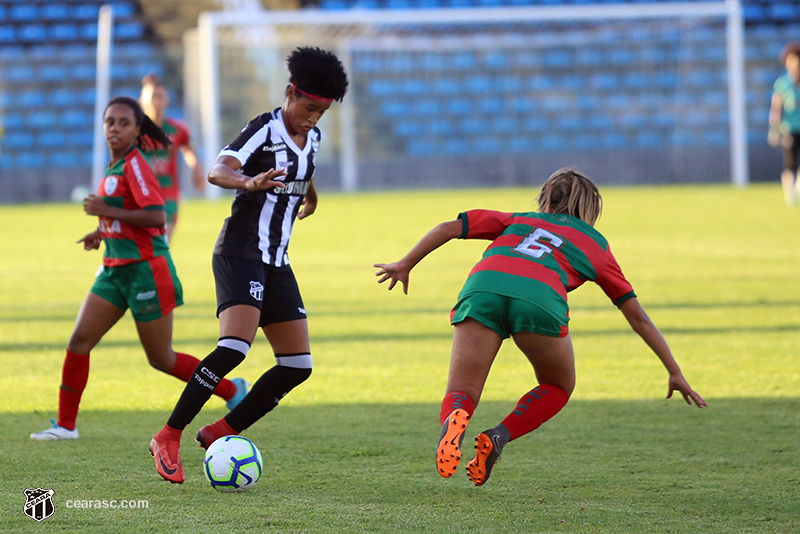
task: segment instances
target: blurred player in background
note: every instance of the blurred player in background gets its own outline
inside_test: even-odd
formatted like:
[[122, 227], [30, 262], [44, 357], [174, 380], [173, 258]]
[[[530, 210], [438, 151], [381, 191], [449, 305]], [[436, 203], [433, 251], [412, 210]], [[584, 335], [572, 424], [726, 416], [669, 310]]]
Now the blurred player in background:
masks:
[[[140, 150], [144, 141], [166, 148], [170, 139], [155, 123], [148, 118], [135, 100], [125, 97], [111, 99], [104, 113], [104, 135], [110, 151], [110, 160], [97, 194], [90, 194], [83, 201], [84, 211], [89, 215], [99, 217], [99, 228], [79, 240], [86, 250], [96, 250], [105, 242], [103, 264], [79, 311], [75, 327], [67, 346], [60, 389], [58, 422], [51, 421], [53, 427], [30, 435], [31, 439], [39, 441], [74, 439], [79, 437], [75, 423], [82, 394], [88, 380], [90, 352], [130, 307], [142, 345], [151, 366], [187, 382], [200, 362], [193, 356], [175, 352], [172, 347], [173, 309], [182, 304], [182, 288], [176, 273], [164, 235], [165, 209], [155, 175]], [[215, 391], [233, 406], [245, 395], [230, 381], [225, 380]], [[127, 380], [142, 380], [137, 377], [121, 377]]]
[[189, 381], [166, 424], [151, 441], [150, 450], [154, 457], [157, 472], [169, 482], [182, 483], [185, 477], [179, 453], [181, 432], [192, 421], [215, 390], [218, 380], [229, 373], [245, 359], [260, 326], [274, 352], [276, 364], [262, 375], [239, 405], [220, 420], [199, 430], [195, 438], [205, 449], [221, 436], [239, 434], [276, 407], [281, 399], [310, 376], [312, 367], [306, 312], [289, 260], [287, 251], [295, 219], [302, 219], [316, 212], [318, 198], [312, 179], [321, 137], [317, 123], [334, 101], [342, 101], [349, 83], [343, 65], [334, 54], [320, 49], [303, 47], [294, 50], [287, 59], [290, 76], [283, 105], [250, 121], [235, 140], [222, 150], [208, 176], [210, 182], [223, 188], [236, 190], [231, 216], [225, 221], [214, 250], [212, 264], [216, 285], [220, 337], [217, 346], [203, 361], [203, 373], [196, 371], [195, 380]]
[[150, 161], [161, 187], [161, 193], [165, 204], [167, 220], [166, 225], [166, 239], [170, 241], [177, 222], [180, 196], [179, 169], [177, 149], [181, 151], [185, 162], [191, 171], [193, 184], [197, 191], [203, 191], [205, 184], [205, 179], [199, 160], [191, 143], [188, 129], [181, 121], [165, 116], [169, 101], [167, 89], [161, 80], [152, 73], [143, 78], [140, 101], [147, 116], [167, 134], [172, 144], [166, 147], [146, 146], [144, 154]]
[[643, 310], [631, 286], [624, 277], [604, 237], [592, 227], [601, 214], [602, 201], [596, 186], [586, 177], [570, 169], [560, 169], [544, 185], [538, 198], [539, 212], [507, 213], [484, 210], [462, 212], [457, 220], [441, 223], [428, 233], [403, 259], [391, 264], [376, 264], [379, 284], [391, 279], [390, 290], [400, 281], [407, 295], [409, 273], [426, 255], [452, 239], [484, 239], [492, 241], [468, 277], [451, 314], [454, 333], [448, 382], [440, 413], [442, 431], [436, 453], [437, 470], [442, 477], [449, 478], [454, 474], [462, 456], [461, 445], [470, 418], [480, 399], [485, 382], [495, 357], [504, 339], [511, 337], [532, 364], [539, 384], [520, 399], [515, 409], [497, 426], [480, 433], [477, 438], [476, 454], [467, 467], [469, 479], [479, 486], [485, 483], [506, 444], [534, 430], [558, 413], [566, 404], [575, 386], [574, 354], [568, 329], [569, 313], [566, 294], [588, 280], [596, 282], [619, 308], [633, 329], [657, 355], [669, 373], [667, 399], [678, 390], [689, 405], [706, 406], [702, 398], [689, 386], [662, 335]]
[[798, 163], [800, 163], [800, 44], [796, 42], [790, 42], [785, 46], [780, 55], [780, 60], [787, 72], [780, 76], [774, 83], [769, 120], [769, 129], [768, 142], [775, 147], [782, 147], [784, 152], [783, 160], [784, 166], [781, 176], [782, 184], [786, 205], [795, 206], [800, 189], [800, 184], [797, 180]]

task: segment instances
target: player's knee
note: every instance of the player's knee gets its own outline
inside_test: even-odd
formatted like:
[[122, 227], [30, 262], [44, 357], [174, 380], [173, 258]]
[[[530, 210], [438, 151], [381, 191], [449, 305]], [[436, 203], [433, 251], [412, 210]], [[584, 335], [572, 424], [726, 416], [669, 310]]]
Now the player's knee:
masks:
[[294, 386], [298, 385], [307, 380], [311, 376], [313, 366], [312, 361], [311, 354], [306, 353], [300, 354], [275, 354], [277, 367], [281, 369], [289, 381], [293, 382]]

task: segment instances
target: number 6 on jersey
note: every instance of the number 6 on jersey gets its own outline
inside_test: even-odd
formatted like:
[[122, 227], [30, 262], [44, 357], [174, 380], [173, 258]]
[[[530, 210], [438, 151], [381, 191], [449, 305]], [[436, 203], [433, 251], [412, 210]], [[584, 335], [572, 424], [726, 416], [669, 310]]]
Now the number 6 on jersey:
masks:
[[[545, 254], [553, 252], [553, 248], [560, 248], [563, 244], [563, 239], [544, 229], [538, 228], [524, 238], [524, 240], [514, 248], [515, 251], [532, 257], [540, 260]], [[541, 242], [541, 240], [547, 240], [551, 246]]]

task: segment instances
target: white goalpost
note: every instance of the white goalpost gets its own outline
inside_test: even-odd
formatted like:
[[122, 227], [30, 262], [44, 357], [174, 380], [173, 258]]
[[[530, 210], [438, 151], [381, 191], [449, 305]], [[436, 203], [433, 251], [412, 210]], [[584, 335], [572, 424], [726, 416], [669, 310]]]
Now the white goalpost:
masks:
[[600, 162], [601, 174], [618, 166], [624, 181], [635, 182], [634, 171], [646, 182], [679, 181], [689, 167], [712, 181], [721, 165], [736, 187], [749, 183], [744, 62], [744, 32], [740, 0], [706, 2], [457, 9], [394, 10], [207, 12], [200, 15], [195, 47], [187, 46], [186, 60], [198, 74], [184, 83], [196, 93], [206, 167], [212, 164], [220, 149], [260, 106], [262, 113], [280, 104], [288, 76], [281, 61], [294, 46], [318, 46], [334, 50], [344, 62], [352, 81], [343, 104], [334, 106], [322, 141], [336, 146], [329, 164], [337, 170], [341, 190], [403, 187], [403, 175], [415, 176], [410, 185], [470, 184], [460, 179], [484, 159], [499, 165], [491, 184], [514, 185], [529, 166], [564, 160]]

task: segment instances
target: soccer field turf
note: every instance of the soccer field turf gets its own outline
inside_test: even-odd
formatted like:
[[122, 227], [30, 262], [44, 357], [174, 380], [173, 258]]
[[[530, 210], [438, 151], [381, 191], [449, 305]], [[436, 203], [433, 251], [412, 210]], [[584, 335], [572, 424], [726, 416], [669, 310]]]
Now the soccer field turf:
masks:
[[[452, 335], [447, 316], [459, 289], [487, 242], [452, 242], [430, 255], [412, 272], [409, 296], [376, 285], [372, 263], [397, 260], [432, 226], [470, 208], [530, 211], [535, 190], [492, 189], [407, 193], [322, 194], [317, 214], [296, 224], [290, 254], [308, 312], [315, 374], [245, 434], [264, 455], [265, 474], [255, 489], [245, 494], [220, 494], [211, 489], [201, 473], [202, 452], [192, 440], [195, 430], [224, 414], [223, 403], [215, 397], [187, 429], [182, 446], [188, 479], [181, 487], [162, 482], [146, 449], [150, 438], [163, 425], [184, 384], [149, 368], [128, 313], [92, 353], [91, 373], [78, 420], [80, 441], [35, 443], [27, 437], [55, 417], [64, 348], [101, 256], [74, 243], [95, 225], [76, 205], [0, 206], [0, 223], [5, 230], [0, 247], [0, 349], [5, 367], [0, 380], [0, 464], [0, 531], [17, 532], [72, 530], [79, 532], [404, 532], [783, 533], [800, 532], [800, 348], [800, 211], [784, 207], [778, 184], [735, 189], [726, 186], [603, 188], [605, 211], [598, 224], [646, 310], [665, 335], [690, 384], [710, 403], [707, 409], [690, 408], [680, 399], [665, 400], [667, 372], [599, 289], [590, 283], [571, 294], [571, 323], [578, 378], [574, 397], [563, 411], [537, 431], [509, 445], [486, 487], [472, 487], [463, 468], [449, 481], [436, 475], [433, 458]], [[203, 357], [215, 346], [217, 331], [210, 253], [230, 202], [186, 201], [172, 246], [186, 304], [175, 312], [174, 349]], [[465, 440], [497, 423], [535, 383], [530, 366], [509, 342], [499, 354]], [[54, 514], [39, 524], [23, 514], [24, 489], [53, 488]], [[262, 336], [233, 375], [253, 381], [274, 361]], [[147, 509], [70, 508], [74, 501], [148, 500]]]

